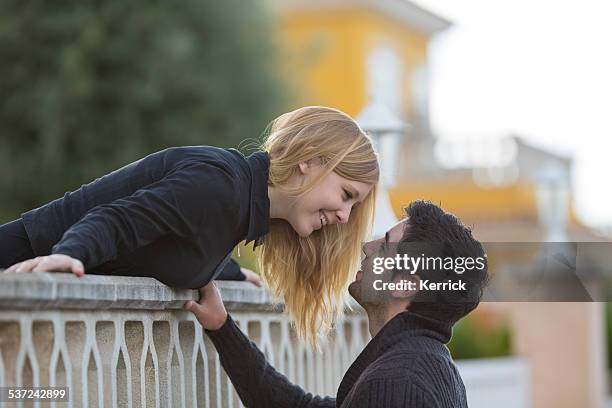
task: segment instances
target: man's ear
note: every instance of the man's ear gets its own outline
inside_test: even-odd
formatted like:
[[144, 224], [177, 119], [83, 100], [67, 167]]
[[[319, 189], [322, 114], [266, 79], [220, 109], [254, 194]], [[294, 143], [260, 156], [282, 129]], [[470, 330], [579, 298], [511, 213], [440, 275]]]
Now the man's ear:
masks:
[[392, 279], [396, 284], [404, 279], [406, 286], [403, 290], [394, 290], [390, 292], [390, 296], [394, 299], [401, 300], [410, 300], [419, 292], [420, 278], [418, 275], [407, 275], [399, 274]]

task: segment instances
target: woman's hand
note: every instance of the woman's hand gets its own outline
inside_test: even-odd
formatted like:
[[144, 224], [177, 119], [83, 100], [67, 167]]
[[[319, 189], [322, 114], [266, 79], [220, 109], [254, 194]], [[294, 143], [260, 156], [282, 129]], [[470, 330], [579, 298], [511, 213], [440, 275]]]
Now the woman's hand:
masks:
[[253, 271], [249, 269], [241, 267], [241, 272], [245, 275], [245, 279], [248, 283], [249, 282], [258, 287], [260, 287], [263, 285], [263, 281], [261, 277]]
[[46, 256], [41, 256], [15, 264], [8, 268], [5, 272], [71, 272], [79, 277], [83, 276], [85, 273], [83, 263], [79, 260], [66, 255], [57, 254]]
[[208, 330], [217, 330], [223, 326], [227, 319], [227, 312], [225, 308], [218, 289], [212, 280], [209, 284], [199, 289], [200, 297], [199, 302], [189, 301], [185, 303], [184, 308], [185, 309], [193, 313], [194, 315], [203, 327]]

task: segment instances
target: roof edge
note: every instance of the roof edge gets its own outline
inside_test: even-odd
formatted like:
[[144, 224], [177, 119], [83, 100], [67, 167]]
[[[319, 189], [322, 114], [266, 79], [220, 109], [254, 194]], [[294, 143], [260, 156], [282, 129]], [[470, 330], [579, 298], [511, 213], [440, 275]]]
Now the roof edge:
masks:
[[363, 8], [379, 12], [384, 15], [399, 21], [416, 29], [420, 32], [430, 36], [435, 34], [448, 28], [452, 25], [451, 21], [409, 0], [268, 0], [273, 9], [283, 12], [302, 11], [337, 10], [355, 8]]

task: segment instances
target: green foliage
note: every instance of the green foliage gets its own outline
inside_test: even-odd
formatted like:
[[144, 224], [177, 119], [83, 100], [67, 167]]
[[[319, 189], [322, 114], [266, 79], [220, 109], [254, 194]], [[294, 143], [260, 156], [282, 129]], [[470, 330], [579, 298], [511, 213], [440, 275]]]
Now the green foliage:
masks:
[[0, 214], [12, 218], [127, 163], [168, 146], [208, 144], [226, 147], [237, 146], [243, 139], [259, 137], [267, 122], [283, 110], [285, 102], [283, 87], [276, 74], [277, 56], [272, 37], [270, 18], [259, 2], [231, 0], [133, 1], [109, 0], [18, 1], [6, 0], [0, 3], [0, 92], [2, 99], [0, 111]]
[[483, 325], [478, 323], [472, 316], [468, 316], [457, 323], [454, 327], [453, 332], [453, 336], [448, 346], [454, 359], [463, 359], [484, 358], [501, 357], [511, 355], [511, 333], [509, 325], [504, 320], [494, 325]]
[[259, 274], [259, 269], [257, 264], [257, 260], [256, 251], [253, 250], [253, 243], [246, 245], [243, 244], [245, 243], [241, 243], [233, 249], [233, 257], [240, 265], [240, 266], [251, 270]]

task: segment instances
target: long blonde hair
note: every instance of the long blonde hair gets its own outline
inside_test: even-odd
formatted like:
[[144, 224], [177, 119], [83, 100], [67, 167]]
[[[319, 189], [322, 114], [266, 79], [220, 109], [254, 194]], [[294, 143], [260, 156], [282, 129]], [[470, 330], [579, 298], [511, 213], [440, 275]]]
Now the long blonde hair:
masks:
[[269, 233], [263, 237], [263, 245], [258, 261], [261, 274], [276, 298], [282, 298], [299, 337], [316, 347], [320, 336], [325, 335], [344, 311], [347, 287], [359, 266], [361, 246], [372, 226], [379, 171], [378, 160], [370, 139], [352, 118], [339, 110], [317, 106], [309, 106], [285, 113], [272, 122], [269, 134], [263, 147], [270, 155], [269, 185], [283, 189], [290, 178], [298, 172], [298, 164], [313, 159], [321, 159], [325, 170], [311, 183], [294, 190], [284, 189], [296, 198], [312, 190], [317, 183], [333, 171], [344, 178], [374, 185], [371, 191], [360, 203], [355, 205], [346, 224], [333, 224], [315, 231], [309, 237], [300, 237], [287, 221], [272, 219]]

